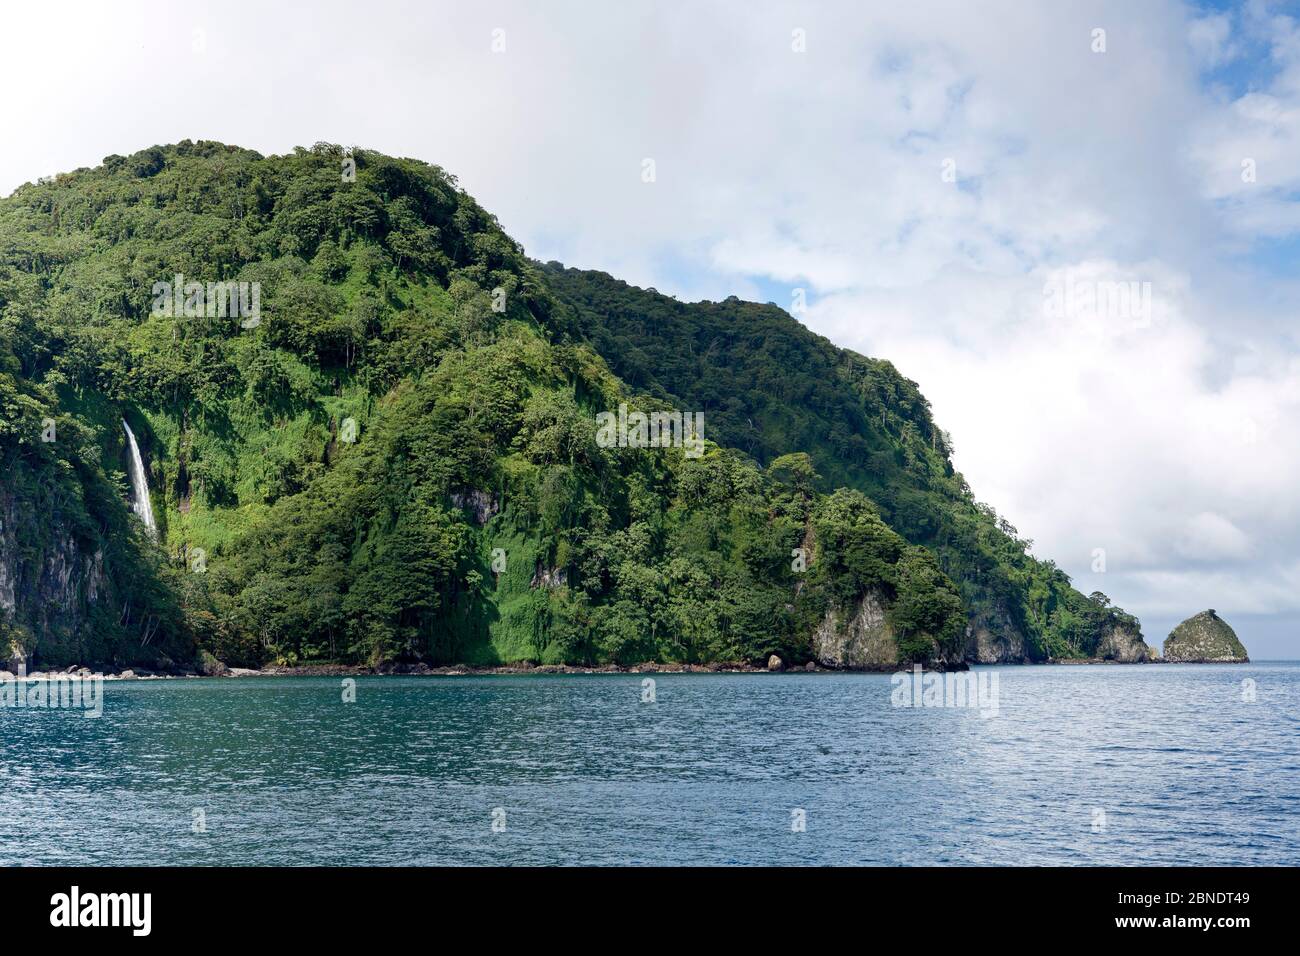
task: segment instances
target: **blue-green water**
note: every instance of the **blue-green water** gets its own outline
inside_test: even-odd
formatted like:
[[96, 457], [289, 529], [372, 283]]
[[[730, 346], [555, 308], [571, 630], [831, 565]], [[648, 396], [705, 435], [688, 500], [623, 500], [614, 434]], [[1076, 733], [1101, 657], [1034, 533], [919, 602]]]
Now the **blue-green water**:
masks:
[[[858, 864], [1294, 864], [1300, 861], [1300, 663], [1229, 665], [999, 667], [999, 714], [983, 719], [976, 710], [891, 707], [889, 675], [655, 675], [655, 703], [643, 702], [641, 675], [359, 678], [355, 703], [345, 703], [336, 677], [108, 682], [100, 720], [65, 711], [0, 710], [0, 862], [7, 864]], [[1245, 678], [1255, 681], [1255, 702], [1242, 699]], [[805, 832], [793, 832], [794, 810], [804, 810]]]

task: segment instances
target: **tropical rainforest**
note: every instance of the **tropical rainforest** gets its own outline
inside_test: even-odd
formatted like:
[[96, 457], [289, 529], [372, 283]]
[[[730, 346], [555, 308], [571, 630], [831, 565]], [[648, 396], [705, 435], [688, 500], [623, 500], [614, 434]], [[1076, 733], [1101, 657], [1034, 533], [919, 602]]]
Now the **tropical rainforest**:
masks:
[[[212, 142], [183, 141], [26, 185], [0, 201], [0, 649], [46, 667], [80, 662], [185, 669], [205, 660], [250, 667], [272, 664], [762, 662], [774, 654], [795, 665], [815, 659], [817, 629], [870, 593], [883, 600], [900, 660], [961, 662], [974, 628], [1015, 634], [1016, 660], [1091, 657], [1110, 631], [1139, 625], [1099, 592], [1086, 596], [967, 487], [919, 389], [888, 362], [837, 348], [776, 306], [737, 301], [687, 303], [595, 273], [535, 261], [439, 166], [323, 144], [278, 157]], [[703, 412], [703, 452], [598, 442], [596, 415], [624, 404], [639, 412]], [[255, 322], [219, 309], [159, 309], [159, 283], [247, 283], [261, 294]], [[125, 423], [138, 440], [156, 528], [134, 514]]]

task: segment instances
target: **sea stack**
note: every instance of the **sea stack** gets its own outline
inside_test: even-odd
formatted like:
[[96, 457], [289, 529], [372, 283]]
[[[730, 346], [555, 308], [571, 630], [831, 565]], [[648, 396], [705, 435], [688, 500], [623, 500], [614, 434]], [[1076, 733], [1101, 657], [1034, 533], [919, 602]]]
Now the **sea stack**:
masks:
[[1164, 642], [1163, 653], [1165, 660], [1172, 662], [1215, 663], [1237, 663], [1249, 661], [1246, 650], [1231, 627], [1219, 617], [1214, 609], [1208, 609], [1189, 618], [1178, 625]]

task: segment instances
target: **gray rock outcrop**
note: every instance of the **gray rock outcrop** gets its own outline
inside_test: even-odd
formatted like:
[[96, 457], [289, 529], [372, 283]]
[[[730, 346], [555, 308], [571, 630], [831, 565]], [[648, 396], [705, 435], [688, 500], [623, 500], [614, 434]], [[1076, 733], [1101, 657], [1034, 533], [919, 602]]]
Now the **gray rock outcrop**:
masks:
[[813, 634], [813, 651], [816, 662], [825, 667], [840, 669], [882, 669], [898, 666], [900, 658], [893, 630], [887, 619], [886, 609], [882, 596], [876, 592], [869, 592], [854, 605], [849, 607], [847, 617], [842, 610], [831, 608]]
[[1104, 660], [1110, 660], [1122, 663], [1136, 663], [1150, 661], [1154, 656], [1154, 652], [1144, 641], [1140, 634], [1122, 626], [1115, 626], [1106, 631], [1097, 647], [1096, 656]]
[[965, 660], [978, 664], [1023, 663], [1030, 660], [1024, 635], [1004, 611], [990, 614], [980, 614], [967, 625], [964, 652]]
[[1218, 616], [1214, 609], [1209, 609], [1195, 615], [1179, 624], [1164, 642], [1163, 650], [1165, 659], [1174, 662], [1223, 663], [1249, 662], [1247, 651], [1230, 626]]
[[500, 506], [492, 494], [482, 490], [474, 489], [469, 491], [452, 493], [450, 497], [454, 506], [470, 511], [477, 525], [483, 525], [492, 517], [498, 513]]

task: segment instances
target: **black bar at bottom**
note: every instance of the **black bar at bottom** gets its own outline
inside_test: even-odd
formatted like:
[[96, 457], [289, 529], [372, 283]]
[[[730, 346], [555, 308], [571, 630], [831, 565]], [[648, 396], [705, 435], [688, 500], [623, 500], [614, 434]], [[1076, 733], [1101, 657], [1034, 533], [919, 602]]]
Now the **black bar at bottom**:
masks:
[[1012, 941], [1134, 936], [1149, 939], [1197, 936], [1229, 943], [1259, 929], [1277, 931], [1294, 924], [1294, 870], [1245, 868], [981, 869], [591, 869], [243, 868], [46, 868], [0, 869], [6, 941], [37, 936], [132, 941], [219, 940], [255, 932], [258, 942], [283, 940], [297, 945], [439, 928], [479, 934], [494, 941], [516, 933], [537, 941], [567, 926], [562, 935], [606, 929], [613, 934], [658, 934], [675, 920], [701, 921], [731, 941], [756, 933], [760, 940], [774, 926], [817, 928], [914, 925], [935, 930], [960, 923], [980, 928], [979, 938]]

